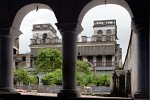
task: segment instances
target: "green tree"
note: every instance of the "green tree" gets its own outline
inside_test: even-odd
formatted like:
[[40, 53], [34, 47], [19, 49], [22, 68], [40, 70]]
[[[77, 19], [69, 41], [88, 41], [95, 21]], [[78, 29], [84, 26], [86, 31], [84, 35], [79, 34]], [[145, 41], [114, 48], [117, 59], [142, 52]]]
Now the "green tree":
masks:
[[101, 74], [97, 75], [98, 77], [97, 78], [96, 85], [99, 86], [109, 86], [110, 84], [110, 77], [112, 77], [108, 74]]
[[14, 84], [17, 85], [15, 84], [19, 84], [23, 83], [24, 85], [28, 85], [30, 82], [30, 78], [27, 71], [26, 71], [21, 68], [17, 68], [19, 69], [14, 69], [14, 73], [13, 71], [14, 77]]
[[77, 60], [77, 72], [81, 72], [86, 74], [90, 74], [91, 72], [89, 64], [86, 62], [81, 60]]
[[38, 77], [36, 76], [30, 76], [30, 84], [34, 85], [38, 85]]
[[35, 62], [35, 72], [37, 73], [41, 73], [39, 72], [43, 73], [46, 73], [54, 71], [56, 69], [60, 69], [62, 64], [62, 59], [61, 52], [57, 49], [53, 48], [49, 49], [45, 48], [44, 48], [40, 49], [40, 50], [38, 54], [38, 56]]
[[88, 63], [84, 61], [80, 60], [77, 60], [77, 85], [80, 86], [94, 85], [95, 76], [94, 75], [90, 69], [90, 67]]

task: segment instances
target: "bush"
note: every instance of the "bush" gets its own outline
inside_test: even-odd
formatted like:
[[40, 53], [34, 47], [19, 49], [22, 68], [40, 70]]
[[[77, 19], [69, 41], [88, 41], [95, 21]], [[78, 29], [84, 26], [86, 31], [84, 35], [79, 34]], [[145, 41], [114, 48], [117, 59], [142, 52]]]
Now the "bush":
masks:
[[110, 84], [110, 75], [108, 74], [101, 74], [103, 75], [98, 75], [97, 78], [96, 85], [99, 86], [109, 86]]
[[14, 77], [14, 82], [15, 86], [17, 84], [29, 85], [30, 81], [30, 78], [27, 71], [26, 71], [21, 68], [19, 69], [14, 69], [14, 73], [13, 71]]
[[56, 71], [50, 72], [48, 73], [44, 76], [43, 77], [41, 80], [43, 85], [62, 85], [62, 70], [58, 69], [54, 70]]

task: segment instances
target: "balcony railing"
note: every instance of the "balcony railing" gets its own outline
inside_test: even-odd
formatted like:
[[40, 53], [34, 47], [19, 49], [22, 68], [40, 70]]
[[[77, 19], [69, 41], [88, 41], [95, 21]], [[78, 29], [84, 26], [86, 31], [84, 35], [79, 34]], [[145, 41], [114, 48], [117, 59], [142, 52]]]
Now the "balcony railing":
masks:
[[[79, 37], [77, 41], [78, 43], [82, 43], [97, 42], [109, 42], [107, 41], [111, 42], [109, 41], [115, 41], [115, 35], [107, 36], [106, 35], [98, 36], [92, 35], [94, 36], [90, 37], [82, 36], [80, 39]], [[35, 39], [31, 38], [33, 39], [30, 39], [31, 43], [31, 45], [35, 45], [48, 44], [57, 44], [62, 43], [62, 39], [60, 39], [57, 37], [56, 37], [52, 39], [48, 38], [43, 39], [39, 38]]]
[[62, 43], [62, 39], [54, 39], [56, 38], [52, 39], [48, 38], [43, 39], [37, 38], [39, 39], [30, 39], [31, 43], [31, 45], [35, 45], [46, 44], [53, 44]]
[[90, 62], [91, 65], [95, 67], [115, 67], [115, 62]]

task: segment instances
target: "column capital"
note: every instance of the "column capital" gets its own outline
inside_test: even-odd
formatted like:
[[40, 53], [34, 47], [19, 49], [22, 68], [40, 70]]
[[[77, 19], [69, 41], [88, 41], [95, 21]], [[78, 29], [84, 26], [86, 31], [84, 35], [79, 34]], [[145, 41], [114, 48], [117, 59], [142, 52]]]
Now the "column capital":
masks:
[[71, 23], [67, 22], [69, 23], [56, 23], [56, 25], [58, 29], [60, 32], [60, 33], [69, 32], [79, 32], [79, 27], [78, 22], [69, 22]]
[[17, 30], [13, 27], [1, 27], [0, 30], [0, 36], [5, 36], [16, 37], [20, 37], [18, 36], [22, 34], [23, 33], [19, 30]]
[[133, 31], [137, 32], [142, 31], [145, 27], [146, 29], [146, 24], [147, 26], [146, 21], [145, 19], [138, 19], [132, 18], [131, 25], [131, 26], [133, 30]]
[[10, 28], [8, 27], [0, 27], [0, 35], [9, 35]]

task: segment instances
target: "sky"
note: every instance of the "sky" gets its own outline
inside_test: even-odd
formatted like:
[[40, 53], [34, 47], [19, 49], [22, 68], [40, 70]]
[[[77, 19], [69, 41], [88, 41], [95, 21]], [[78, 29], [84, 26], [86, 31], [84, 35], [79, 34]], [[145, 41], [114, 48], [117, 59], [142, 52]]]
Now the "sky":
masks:
[[[128, 46], [130, 36], [131, 28], [131, 18], [127, 10], [124, 8], [118, 5], [110, 4], [106, 4], [108, 5], [100, 5], [93, 8], [87, 12], [83, 19], [81, 24], [84, 30], [80, 33], [78, 37], [80, 37], [83, 35], [85, 35], [89, 37], [92, 37], [93, 31], [93, 25], [94, 25], [93, 21], [98, 20], [105, 20], [114, 19], [116, 20], [117, 28], [117, 36], [118, 38], [117, 43], [121, 45], [120, 46], [122, 49], [122, 61], [124, 62]], [[19, 53], [29, 53], [30, 51], [29, 44], [30, 46], [30, 40], [32, 37], [32, 25], [34, 24], [38, 24], [51, 23], [53, 27], [57, 30], [55, 23], [57, 23], [57, 21], [53, 12], [49, 10], [45, 9], [39, 9], [38, 11], [34, 10], [27, 14], [24, 18], [21, 24], [20, 29], [23, 34], [22, 33], [19, 37]], [[59, 31], [57, 31], [57, 35], [61, 38]]]

